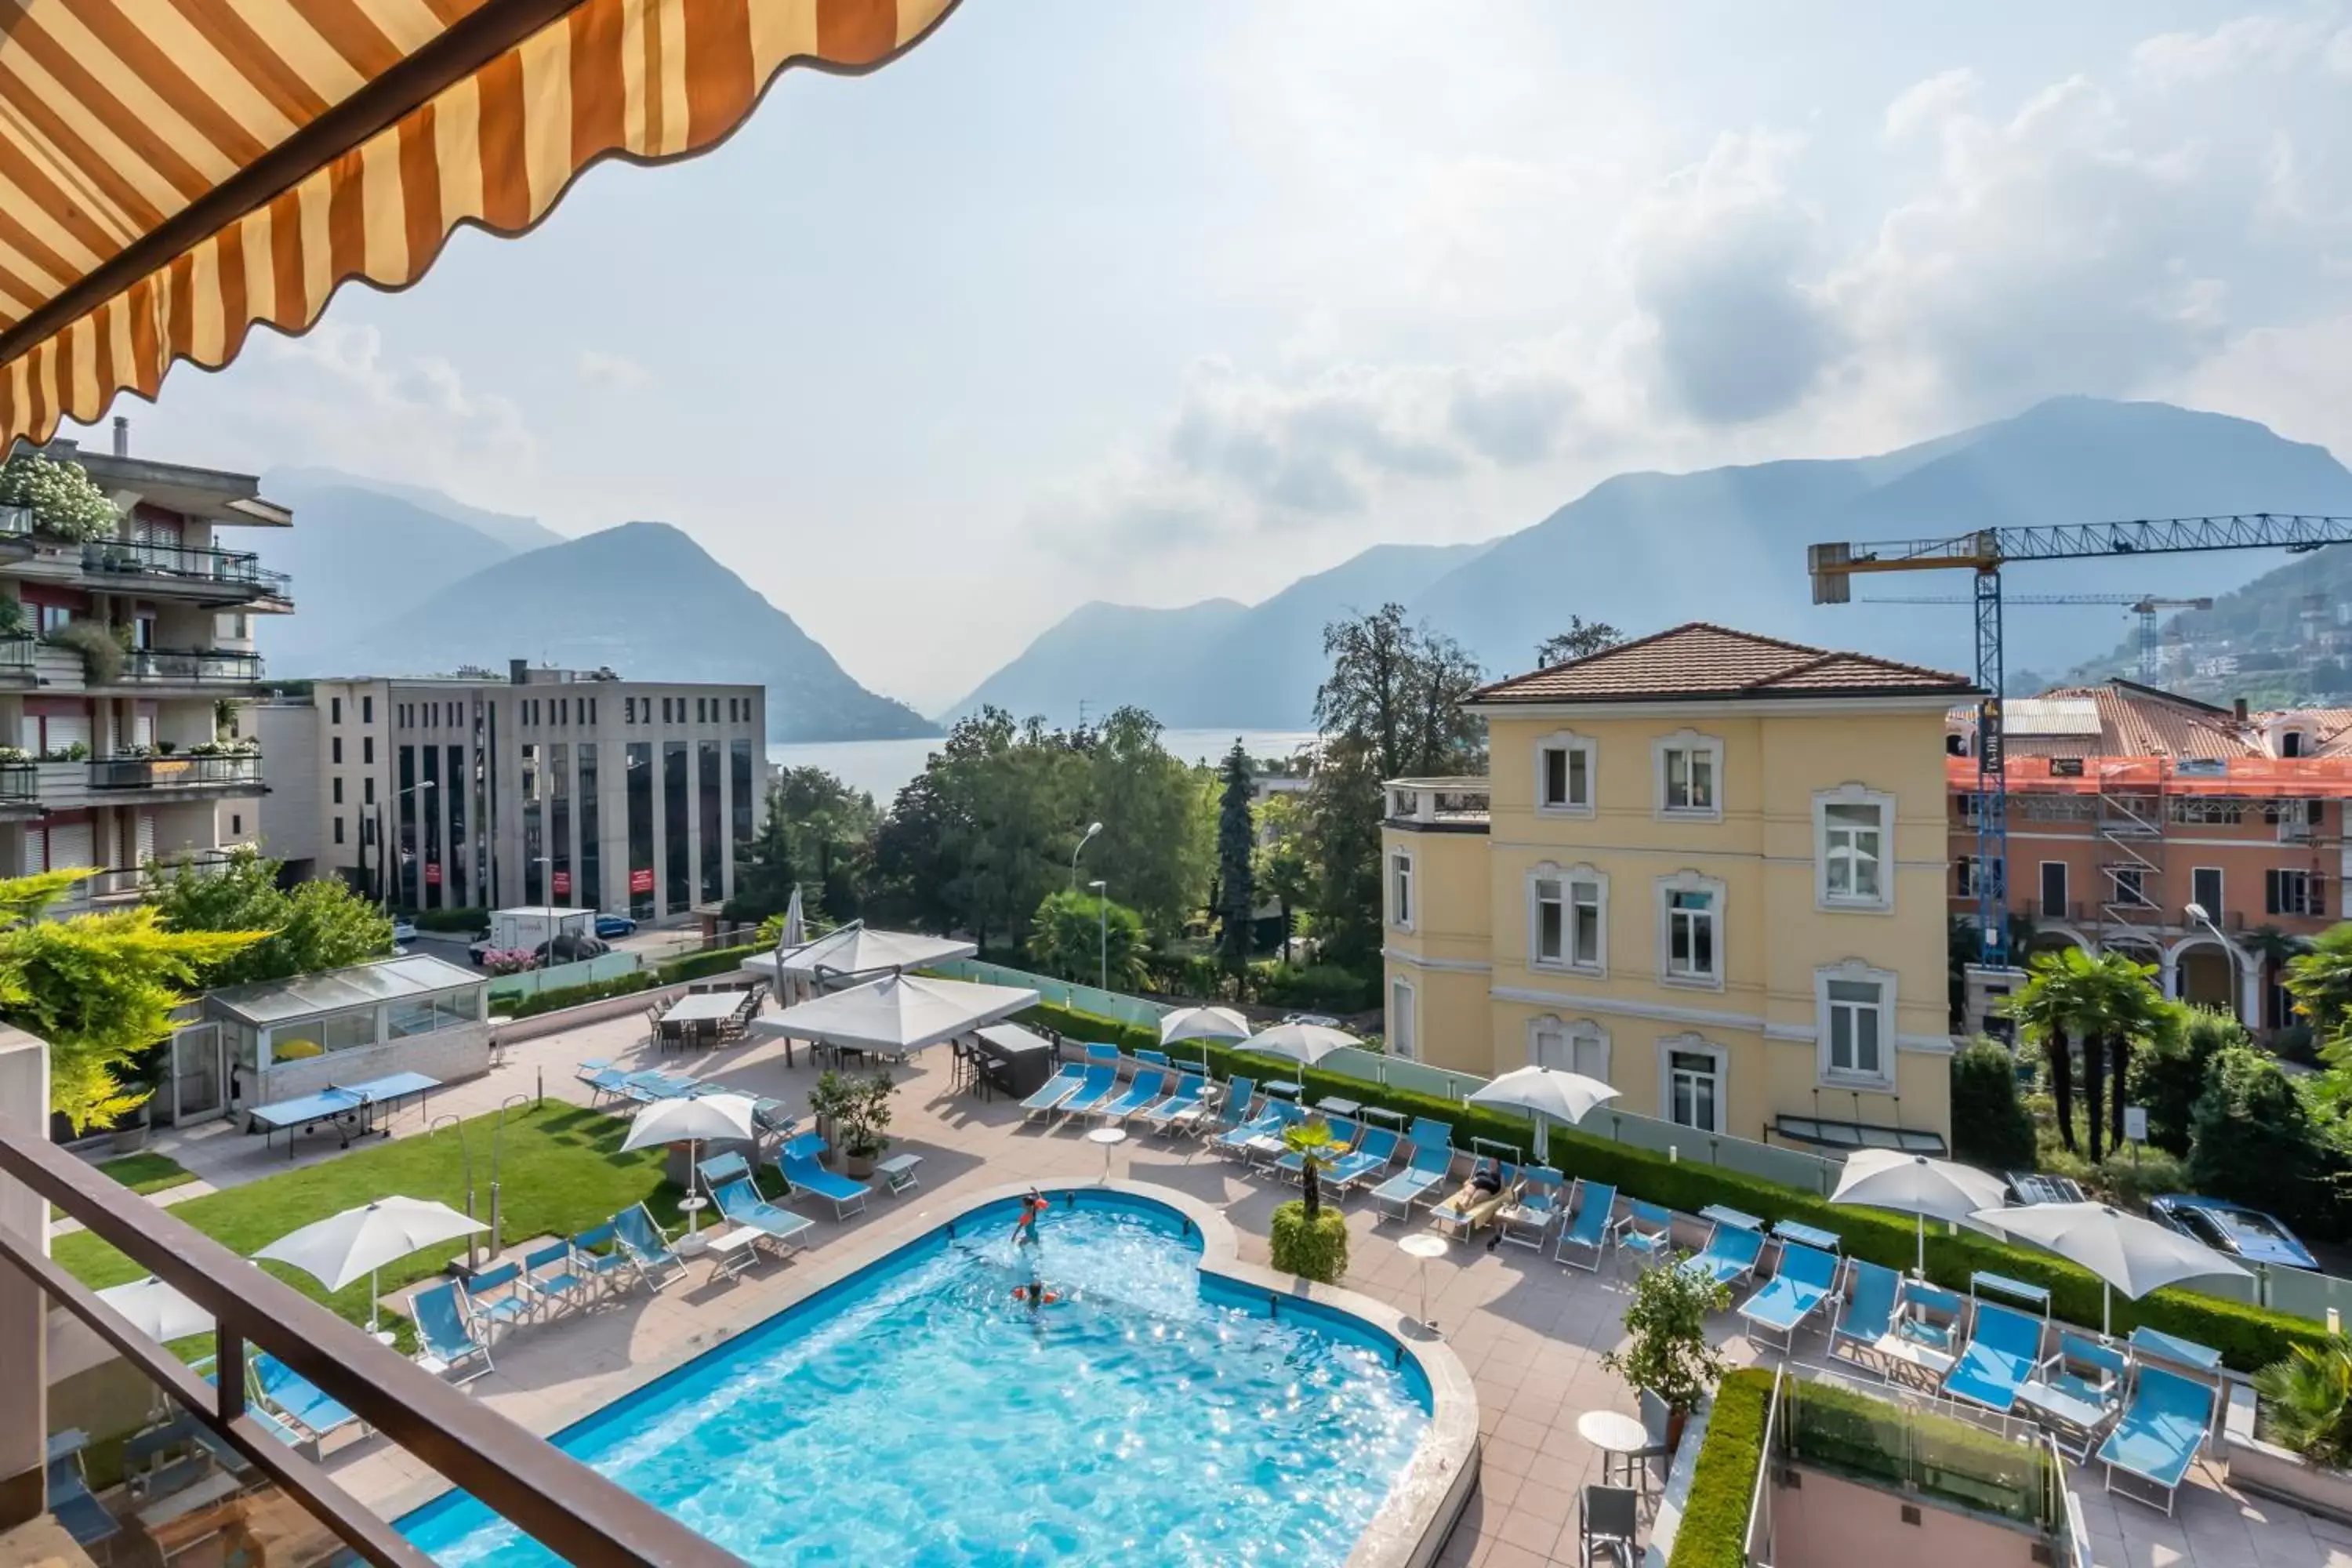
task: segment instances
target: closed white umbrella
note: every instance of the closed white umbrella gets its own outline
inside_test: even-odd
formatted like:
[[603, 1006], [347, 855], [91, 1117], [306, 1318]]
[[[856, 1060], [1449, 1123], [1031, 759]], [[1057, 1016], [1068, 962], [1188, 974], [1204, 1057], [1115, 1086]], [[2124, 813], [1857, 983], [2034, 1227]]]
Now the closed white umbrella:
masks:
[[1252, 1033], [1247, 1021], [1234, 1010], [1216, 1005], [1179, 1009], [1163, 1016], [1159, 1022], [1162, 1046], [1190, 1041], [1242, 1040]]
[[331, 1291], [342, 1289], [364, 1275], [371, 1282], [370, 1333], [378, 1330], [375, 1276], [382, 1267], [435, 1244], [486, 1230], [487, 1226], [440, 1202], [394, 1196], [344, 1211], [291, 1232], [254, 1253], [254, 1258], [281, 1261], [310, 1274]]
[[163, 1343], [214, 1331], [215, 1318], [173, 1287], [151, 1276], [143, 1279], [100, 1290], [97, 1298], [128, 1320], [142, 1334]]
[[1896, 1150], [1859, 1150], [1848, 1157], [1830, 1202], [1892, 1210], [1916, 1215], [1917, 1243], [1916, 1271], [1924, 1277], [1924, 1223], [1927, 1217], [1973, 1223], [1976, 1211], [2000, 1206], [2005, 1191], [2002, 1180], [1973, 1167]]
[[1291, 1058], [1309, 1067], [1338, 1049], [1361, 1047], [1361, 1041], [1343, 1031], [1318, 1025], [1279, 1024], [1244, 1038], [1239, 1048]]
[[2226, 1256], [2189, 1237], [2106, 1205], [2084, 1202], [1983, 1209], [1971, 1217], [2011, 1237], [2033, 1242], [2090, 1270], [2103, 1279], [2103, 1333], [2111, 1327], [2111, 1294], [2117, 1289], [2135, 1300], [2161, 1287], [2189, 1279], [2217, 1275], [2246, 1276], [2247, 1271]]
[[808, 940], [802, 891], [797, 882], [792, 889], [780, 931], [778, 956], [780, 961], [785, 950], [805, 945]]
[[688, 1143], [688, 1234], [698, 1230], [700, 1203], [695, 1192], [698, 1146], [703, 1141], [755, 1142], [754, 1099], [740, 1093], [722, 1092], [691, 1098], [656, 1100], [640, 1110], [632, 1121], [622, 1152], [683, 1142]]
[[1553, 1120], [1575, 1126], [1594, 1108], [1618, 1097], [1619, 1091], [1605, 1082], [1569, 1071], [1531, 1065], [1499, 1076], [1468, 1096], [1469, 1103], [1529, 1111], [1534, 1121], [1536, 1153], [1538, 1160], [1548, 1158], [1548, 1127]]

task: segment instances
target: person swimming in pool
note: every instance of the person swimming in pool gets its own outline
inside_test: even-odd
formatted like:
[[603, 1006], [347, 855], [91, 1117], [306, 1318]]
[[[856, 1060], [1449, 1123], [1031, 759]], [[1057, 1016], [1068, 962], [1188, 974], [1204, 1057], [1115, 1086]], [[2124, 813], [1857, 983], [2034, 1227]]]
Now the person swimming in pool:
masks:
[[1034, 1185], [1022, 1200], [1022, 1211], [1016, 1222], [1014, 1243], [1016, 1247], [1035, 1247], [1038, 1242], [1035, 1220], [1051, 1207], [1048, 1202]]

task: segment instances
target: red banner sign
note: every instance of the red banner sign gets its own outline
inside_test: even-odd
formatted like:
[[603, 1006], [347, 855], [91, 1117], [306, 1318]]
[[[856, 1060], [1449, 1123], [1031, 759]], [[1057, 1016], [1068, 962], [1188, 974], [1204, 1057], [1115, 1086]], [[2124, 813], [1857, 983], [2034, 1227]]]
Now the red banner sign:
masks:
[[655, 887], [655, 873], [650, 868], [632, 869], [630, 873], [629, 887], [631, 893], [651, 893]]
[[551, 881], [552, 892], [556, 897], [568, 897], [572, 891], [572, 874], [565, 870], [557, 870], [552, 873]]
[[442, 868], [438, 862], [426, 862], [425, 868], [425, 880], [427, 885], [438, 886], [442, 880]]

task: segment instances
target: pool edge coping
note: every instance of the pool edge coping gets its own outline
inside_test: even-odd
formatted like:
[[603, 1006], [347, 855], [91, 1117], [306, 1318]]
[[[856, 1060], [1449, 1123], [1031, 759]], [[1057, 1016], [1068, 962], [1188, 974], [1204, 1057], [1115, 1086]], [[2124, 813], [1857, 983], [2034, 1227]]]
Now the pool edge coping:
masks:
[[[811, 1251], [794, 1255], [790, 1290], [749, 1321], [715, 1325], [665, 1356], [630, 1366], [626, 1384], [545, 1407], [517, 1425], [545, 1441], [734, 1341], [973, 1211], [1018, 1198], [1029, 1191], [1114, 1193], [1160, 1205], [1187, 1219], [1202, 1236], [1202, 1268], [1223, 1279], [1347, 1314], [1387, 1334], [1419, 1365], [1431, 1392], [1430, 1429], [1346, 1559], [1344, 1568], [1429, 1568], [1472, 1497], [1478, 1476], [1481, 1444], [1475, 1384], [1456, 1352], [1402, 1311], [1354, 1290], [1310, 1281], [1239, 1258], [1239, 1232], [1223, 1210], [1171, 1187], [1131, 1181], [1010, 1183], [982, 1190], [944, 1207], [918, 1209], [872, 1240], [818, 1259]], [[395, 1521], [456, 1489], [457, 1483], [434, 1471], [370, 1503], [380, 1517]]]

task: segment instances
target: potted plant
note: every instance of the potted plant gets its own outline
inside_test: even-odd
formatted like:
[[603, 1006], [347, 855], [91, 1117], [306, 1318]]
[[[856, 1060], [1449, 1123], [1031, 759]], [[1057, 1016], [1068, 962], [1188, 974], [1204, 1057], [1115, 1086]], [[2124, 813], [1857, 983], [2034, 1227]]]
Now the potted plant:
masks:
[[834, 1069], [824, 1070], [809, 1092], [808, 1100], [817, 1136], [825, 1147], [824, 1162], [837, 1162], [840, 1151], [840, 1134], [843, 1120], [847, 1112], [851, 1092], [851, 1080], [848, 1076]]
[[2251, 1385], [2231, 1388], [2223, 1426], [2229, 1479], [2234, 1487], [2278, 1498], [2336, 1520], [2352, 1519], [2352, 1337], [2336, 1333], [2318, 1346], [2294, 1345], [2285, 1359], [2255, 1372]]
[[114, 1122], [111, 1131], [111, 1148], [115, 1153], [129, 1153], [142, 1151], [148, 1141], [150, 1126], [148, 1102], [143, 1099], [139, 1104], [124, 1113]]
[[1710, 1278], [1679, 1267], [1679, 1259], [1667, 1258], [1641, 1273], [1623, 1319], [1630, 1338], [1622, 1351], [1604, 1354], [1601, 1364], [1636, 1390], [1650, 1393], [1665, 1405], [1669, 1413], [1666, 1439], [1669, 1447], [1678, 1444], [1688, 1415], [1699, 1406], [1727, 1369], [1706, 1338], [1708, 1316], [1729, 1308], [1729, 1290]]
[[871, 1175], [877, 1162], [888, 1148], [890, 1141], [886, 1134], [893, 1115], [889, 1101], [897, 1088], [887, 1072], [878, 1072], [867, 1078], [849, 1077], [843, 1110], [838, 1119], [844, 1174], [859, 1180]]
[[1276, 1268], [1324, 1283], [1334, 1283], [1345, 1274], [1348, 1262], [1348, 1233], [1343, 1215], [1321, 1206], [1319, 1174], [1342, 1150], [1324, 1118], [1319, 1116], [1286, 1129], [1283, 1139], [1287, 1149], [1301, 1155], [1301, 1198], [1277, 1206], [1272, 1216], [1270, 1237], [1271, 1263]]

